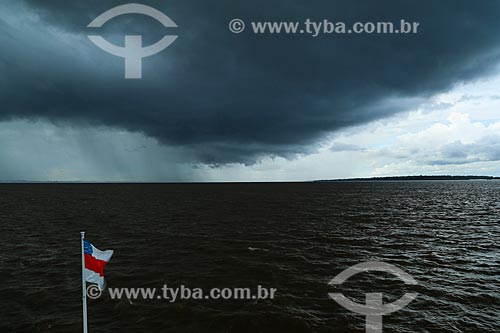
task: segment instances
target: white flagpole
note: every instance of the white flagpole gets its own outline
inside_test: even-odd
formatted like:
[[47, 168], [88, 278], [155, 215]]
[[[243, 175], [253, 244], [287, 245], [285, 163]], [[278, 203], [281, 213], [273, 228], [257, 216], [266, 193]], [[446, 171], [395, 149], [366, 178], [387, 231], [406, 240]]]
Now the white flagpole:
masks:
[[82, 270], [82, 291], [83, 313], [83, 333], [88, 333], [87, 322], [87, 302], [86, 297], [87, 299], [86, 290], [86, 283], [84, 275], [85, 264], [84, 261], [84, 243], [85, 233], [83, 230], [81, 233], [81, 248]]

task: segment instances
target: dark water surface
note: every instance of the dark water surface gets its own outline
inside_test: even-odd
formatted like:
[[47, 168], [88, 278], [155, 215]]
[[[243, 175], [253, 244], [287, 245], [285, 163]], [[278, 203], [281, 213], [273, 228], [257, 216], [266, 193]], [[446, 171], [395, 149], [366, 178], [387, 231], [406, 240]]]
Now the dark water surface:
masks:
[[[448, 182], [305, 183], [287, 184], [107, 184], [36, 184], [0, 185], [0, 332], [81, 332], [81, 291], [80, 230], [86, 230], [88, 239], [101, 250], [112, 249], [116, 251], [106, 270], [107, 287], [144, 287], [161, 288], [165, 283], [172, 287], [183, 285], [193, 288], [254, 287], [258, 285], [277, 289], [275, 300], [186, 300], [170, 303], [165, 300], [112, 300], [106, 292], [101, 298], [88, 303], [90, 332], [364, 332], [364, 317], [343, 308], [327, 297], [329, 292], [339, 292], [362, 304], [367, 292], [383, 292], [385, 302], [397, 300], [406, 292], [416, 292], [420, 295], [404, 309], [384, 317], [384, 332], [500, 332], [500, 181], [457, 181]], [[359, 273], [340, 286], [332, 287], [326, 283], [347, 267], [369, 260], [383, 261], [400, 267], [418, 281], [418, 286], [409, 286], [387, 273]]]

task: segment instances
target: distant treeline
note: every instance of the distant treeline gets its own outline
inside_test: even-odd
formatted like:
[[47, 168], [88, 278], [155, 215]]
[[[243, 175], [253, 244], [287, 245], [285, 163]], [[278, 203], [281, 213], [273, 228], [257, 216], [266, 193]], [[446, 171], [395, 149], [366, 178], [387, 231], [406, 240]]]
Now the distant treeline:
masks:
[[470, 175], [466, 176], [439, 175], [427, 175], [420, 175], [418, 176], [401, 176], [383, 177], [361, 178], [336, 179], [330, 180], [318, 180], [318, 182], [328, 182], [351, 181], [402, 181], [425, 180], [489, 180], [500, 179], [500, 177], [486, 176], [474, 176]]

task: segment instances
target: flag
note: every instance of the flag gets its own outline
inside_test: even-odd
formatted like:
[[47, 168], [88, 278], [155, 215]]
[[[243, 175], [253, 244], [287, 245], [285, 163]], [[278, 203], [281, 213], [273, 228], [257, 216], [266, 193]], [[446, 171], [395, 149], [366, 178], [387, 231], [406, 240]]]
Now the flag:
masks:
[[83, 275], [86, 282], [95, 283], [102, 289], [104, 286], [104, 268], [111, 258], [113, 254], [113, 250], [102, 251], [98, 249], [85, 239], [83, 240], [84, 252], [84, 270]]

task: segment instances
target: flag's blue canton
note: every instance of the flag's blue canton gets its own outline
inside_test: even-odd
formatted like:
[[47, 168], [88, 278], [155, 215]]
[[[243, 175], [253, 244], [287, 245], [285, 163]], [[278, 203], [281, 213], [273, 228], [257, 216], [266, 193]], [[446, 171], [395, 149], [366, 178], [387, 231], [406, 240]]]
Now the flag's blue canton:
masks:
[[87, 254], [92, 255], [93, 251], [92, 246], [88, 241], [84, 240], [83, 239], [84, 245], [84, 254]]

